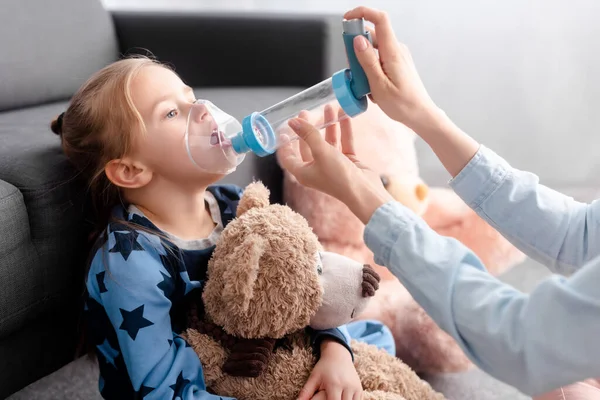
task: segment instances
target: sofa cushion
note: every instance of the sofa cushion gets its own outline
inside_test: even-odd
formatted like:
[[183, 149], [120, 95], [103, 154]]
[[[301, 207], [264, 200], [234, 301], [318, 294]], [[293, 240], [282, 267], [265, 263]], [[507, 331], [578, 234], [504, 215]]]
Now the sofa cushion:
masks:
[[[61, 152], [58, 138], [48, 128], [49, 120], [63, 108], [65, 104], [54, 104], [15, 111], [0, 113], [0, 178], [3, 182], [3, 201], [0, 205], [0, 296], [0, 371], [4, 379], [0, 380], [0, 397], [61, 366], [74, 354], [76, 342], [74, 335], [83, 285], [84, 261], [87, 256], [86, 243], [89, 230], [85, 223], [84, 186], [75, 178], [75, 173]], [[7, 352], [13, 351], [25, 332], [39, 332], [35, 346], [27, 345], [17, 358]], [[36, 347], [44, 351], [30, 351]]]
[[[0, 178], [18, 189], [26, 208], [10, 216], [11, 225], [0, 225], [2, 237], [13, 235], [17, 226], [22, 232], [20, 246], [13, 250], [16, 264], [10, 259], [0, 258], [0, 265], [11, 270], [9, 275], [15, 280], [10, 284], [3, 279], [0, 285], [29, 286], [19, 293], [19, 302], [9, 309], [6, 304], [1, 304], [4, 316], [0, 330], [0, 337], [16, 328], [27, 319], [35, 318], [37, 312], [48, 306], [68, 301], [81, 286], [73, 286], [82, 274], [80, 263], [85, 254], [83, 249], [85, 241], [83, 198], [84, 189], [81, 183], [74, 179], [75, 173], [61, 152], [59, 138], [49, 130], [49, 121], [64, 107], [63, 103], [24, 109], [17, 111], [0, 113]], [[0, 290], [14, 290], [2, 287]]]
[[39, 268], [34, 247], [31, 242], [27, 213], [21, 192], [15, 187], [4, 181], [0, 180], [0, 225], [2, 232], [0, 239], [0, 338], [17, 329], [23, 322], [28, 314], [34, 318], [36, 306], [42, 299], [38, 294], [43, 292], [43, 273]]
[[2, 2], [2, 10], [0, 14], [0, 36], [2, 40], [2, 55], [0, 59], [0, 111], [45, 102], [68, 98], [91, 73], [117, 58], [118, 47], [110, 15], [102, 6], [99, 0], [82, 1], [78, 0], [21, 0]]

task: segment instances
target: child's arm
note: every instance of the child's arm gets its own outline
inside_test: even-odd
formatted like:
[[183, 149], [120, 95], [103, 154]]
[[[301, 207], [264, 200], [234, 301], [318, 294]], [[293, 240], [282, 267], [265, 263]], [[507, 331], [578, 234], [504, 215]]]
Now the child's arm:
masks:
[[353, 360], [353, 354], [351, 348], [349, 344], [349, 335], [345, 326], [326, 330], [315, 330], [311, 328], [307, 328], [311, 339], [311, 343], [317, 355], [320, 357], [320, 351], [322, 343], [326, 340], [334, 341], [338, 343], [347, 349]]
[[544, 281], [529, 295], [523, 294], [486, 273], [484, 267], [476, 256], [457, 240], [437, 235], [419, 218], [399, 203], [389, 202], [377, 209], [366, 227], [365, 236], [366, 243], [375, 254], [377, 263], [387, 266], [400, 280], [415, 299], [440, 326], [455, 338], [469, 357], [483, 370], [530, 395], [540, 394], [573, 382], [600, 375], [600, 359], [594, 352], [600, 327], [600, 260], [581, 269], [570, 278], [554, 276]]
[[361, 398], [362, 392], [362, 384], [354, 365], [352, 353], [348, 351], [347, 346], [340, 344], [337, 340], [328, 338], [321, 341], [319, 350], [320, 354], [320, 358], [298, 396], [298, 400], [311, 400], [317, 391], [323, 391], [327, 394], [327, 398], [336, 399], [346, 398], [351, 399]]
[[512, 168], [507, 162], [490, 150], [482, 146], [466, 166], [451, 182], [451, 186], [461, 198], [483, 218], [523, 252], [558, 273], [570, 274], [600, 254], [600, 213], [600, 202], [585, 204], [550, 189], [540, 184], [537, 175]]
[[[169, 297], [176, 288], [174, 275], [178, 271], [169, 271], [160, 260], [166, 253], [156, 237], [135, 232], [114, 232], [109, 234], [109, 242], [97, 252], [92, 264], [87, 284], [90, 297], [88, 307], [89, 319], [99, 327], [106, 327], [109, 321], [115, 331], [104, 332], [106, 338], [102, 343], [102, 336], [97, 344], [99, 359], [108, 366], [104, 371], [118, 375], [121, 379], [105, 379], [101, 385], [102, 392], [122, 394], [127, 391], [110, 385], [129, 380], [135, 392], [145, 394], [144, 399], [161, 399], [178, 397], [184, 399], [223, 399], [206, 392], [201, 363], [193, 349], [179, 336], [173, 333], [170, 319], [171, 301]], [[118, 371], [119, 357], [123, 360], [126, 368]], [[106, 324], [97, 323], [103, 318], [109, 318]], [[117, 341], [118, 345], [110, 342]]]

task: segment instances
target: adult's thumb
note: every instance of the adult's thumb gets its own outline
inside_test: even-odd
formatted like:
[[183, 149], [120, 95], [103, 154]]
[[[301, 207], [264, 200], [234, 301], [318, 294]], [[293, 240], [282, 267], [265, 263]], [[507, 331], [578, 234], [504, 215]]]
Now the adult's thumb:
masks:
[[382, 69], [380, 61], [371, 43], [362, 35], [358, 35], [354, 39], [353, 43], [356, 55], [358, 60], [366, 74], [370, 85], [376, 84], [379, 82], [385, 82], [386, 76]]

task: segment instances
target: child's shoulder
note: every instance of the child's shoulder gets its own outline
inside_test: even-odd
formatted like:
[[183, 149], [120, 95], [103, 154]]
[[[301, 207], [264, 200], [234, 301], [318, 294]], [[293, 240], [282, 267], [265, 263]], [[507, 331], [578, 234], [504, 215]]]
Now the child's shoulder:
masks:
[[86, 282], [88, 293], [98, 301], [102, 294], [113, 288], [111, 295], [121, 295], [118, 293], [136, 293], [146, 290], [155, 290], [157, 283], [164, 281], [171, 285], [176, 271], [174, 261], [166, 247], [162, 243], [160, 237], [144, 229], [137, 229], [128, 225], [115, 222], [109, 224], [96, 243], [92, 252]]
[[157, 228], [147, 219], [136, 214], [129, 214], [125, 211], [115, 209], [111, 219], [96, 241], [92, 249], [90, 270], [97, 272], [105, 270], [112, 267], [117, 268], [122, 265], [128, 264], [127, 268], [135, 268], [135, 265], [149, 266], [153, 264], [159, 266], [163, 263], [167, 250]]

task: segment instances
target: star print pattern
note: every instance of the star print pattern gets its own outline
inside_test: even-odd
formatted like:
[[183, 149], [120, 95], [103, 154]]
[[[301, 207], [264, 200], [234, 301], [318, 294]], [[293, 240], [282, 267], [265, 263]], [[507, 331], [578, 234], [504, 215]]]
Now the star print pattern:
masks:
[[[180, 335], [186, 327], [187, 304], [192, 301], [201, 302], [201, 291], [207, 268], [214, 247], [195, 250], [183, 250], [172, 246], [147, 231], [161, 233], [148, 219], [138, 214], [128, 212], [125, 207], [119, 206], [113, 210], [114, 220], [128, 223], [111, 222], [103, 239], [95, 245], [94, 252], [101, 255], [92, 258], [86, 286], [85, 314], [88, 326], [89, 340], [94, 347], [98, 356], [100, 372], [99, 388], [104, 399], [132, 398], [143, 399], [183, 398], [191, 394], [194, 399], [218, 400], [224, 398], [208, 393], [204, 383], [200, 360], [189, 344]], [[221, 223], [225, 225], [234, 218], [241, 192], [239, 188], [229, 185], [213, 186], [208, 189], [219, 206]], [[137, 231], [128, 225], [138, 225], [144, 228]], [[151, 371], [163, 371], [157, 374]]]
[[155, 390], [155, 388], [144, 386], [142, 385], [140, 389], [137, 393], [139, 397], [139, 398], [143, 399], [144, 398], [153, 391]]
[[107, 272], [103, 271], [97, 274], [96, 275], [97, 282], [99, 289], [100, 293], [103, 293], [108, 292], [104, 283], [104, 278], [106, 273]]
[[143, 317], [144, 305], [142, 305], [137, 308], [131, 311], [120, 309], [123, 318], [123, 322], [119, 328], [128, 332], [129, 336], [134, 340], [135, 340], [140, 329], [153, 325], [154, 323]]
[[115, 245], [108, 251], [111, 253], [120, 253], [126, 262], [133, 251], [143, 251], [144, 249], [141, 245], [137, 240], [139, 235], [139, 231], [130, 231], [128, 232], [114, 232], [115, 241]]
[[157, 285], [158, 288], [163, 291], [165, 297], [170, 298], [173, 293], [175, 286], [173, 280], [171, 276], [164, 274], [161, 270], [160, 272], [163, 278], [163, 280], [159, 283]]
[[201, 283], [197, 281], [193, 282], [190, 279], [189, 275], [187, 271], [180, 272], [181, 280], [184, 284], [184, 295], [186, 295], [191, 291], [196, 288], [200, 287]]
[[178, 374], [176, 383], [170, 386], [170, 387], [174, 392], [174, 394], [173, 399], [182, 398], [184, 389], [190, 382], [190, 380], [186, 379], [183, 378], [183, 371]]

